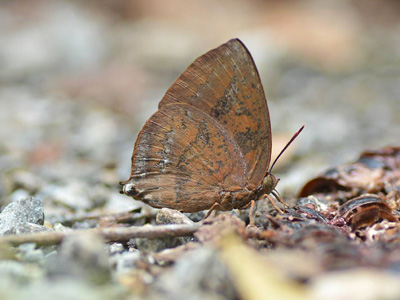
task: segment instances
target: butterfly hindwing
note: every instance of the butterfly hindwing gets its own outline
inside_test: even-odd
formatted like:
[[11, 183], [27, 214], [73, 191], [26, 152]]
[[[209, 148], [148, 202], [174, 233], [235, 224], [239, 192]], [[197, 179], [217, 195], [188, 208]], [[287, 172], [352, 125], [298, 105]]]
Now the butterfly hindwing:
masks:
[[186, 104], [170, 104], [162, 107], [148, 120], [139, 135], [135, 145], [135, 149], [132, 159], [132, 168], [131, 181], [139, 192], [137, 198], [155, 207], [167, 207], [179, 209], [183, 211], [196, 211], [210, 208], [218, 199], [220, 191], [226, 190], [234, 186], [244, 187], [247, 176], [246, 166], [243, 155], [239, 146], [233, 138], [216, 122], [208, 115], [198, 109]]

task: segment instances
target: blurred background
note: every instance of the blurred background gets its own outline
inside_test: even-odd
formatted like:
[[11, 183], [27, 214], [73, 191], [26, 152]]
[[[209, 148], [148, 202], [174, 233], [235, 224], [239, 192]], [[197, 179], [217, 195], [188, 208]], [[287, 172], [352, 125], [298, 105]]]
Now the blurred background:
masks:
[[226, 1], [185, 1], [181, 0], [155, 1], [98, 0], [94, 1], [31, 0], [31, 1], [0, 1], [0, 168], [1, 172], [0, 193], [2, 205], [27, 194], [38, 196], [48, 204], [47, 213], [98, 208], [119, 211], [138, 205], [118, 193], [118, 181], [129, 178], [131, 154], [136, 135], [147, 118], [153, 113], [166, 90], [195, 58], [232, 38], [239, 37], [252, 53], [262, 79], [271, 115], [274, 153], [279, 152], [296, 130], [304, 123], [305, 129], [282, 160], [277, 174], [281, 179], [278, 190], [296, 192], [309, 179], [330, 167], [356, 159], [361, 151], [399, 143], [400, 123], [400, 2], [387, 0], [375, 1], [326, 1], [322, 0], [286, 1], [236, 0]]

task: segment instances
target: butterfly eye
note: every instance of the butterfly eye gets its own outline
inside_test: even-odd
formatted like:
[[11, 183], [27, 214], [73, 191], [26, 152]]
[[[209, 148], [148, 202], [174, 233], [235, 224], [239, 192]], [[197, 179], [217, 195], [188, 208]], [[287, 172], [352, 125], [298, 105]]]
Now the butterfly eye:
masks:
[[123, 186], [123, 188], [122, 192], [128, 196], [132, 197], [137, 195], [139, 194], [139, 190], [132, 184], [127, 184]]

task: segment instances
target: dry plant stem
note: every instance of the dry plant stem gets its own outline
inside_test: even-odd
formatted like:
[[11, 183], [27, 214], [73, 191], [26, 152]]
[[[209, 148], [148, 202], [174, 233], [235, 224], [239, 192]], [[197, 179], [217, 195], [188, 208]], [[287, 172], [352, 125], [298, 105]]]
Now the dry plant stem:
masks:
[[35, 243], [39, 246], [59, 244], [65, 237], [77, 234], [98, 234], [107, 242], [122, 242], [127, 241], [132, 238], [157, 238], [169, 236], [175, 237], [190, 236], [200, 228], [202, 224], [201, 222], [193, 224], [176, 224], [152, 226], [130, 227], [99, 228], [84, 230], [78, 230], [70, 232], [46, 232], [17, 235], [13, 235], [0, 237], [0, 244], [10, 244], [14, 246], [26, 243]]
[[86, 213], [76, 216], [69, 216], [62, 218], [58, 220], [57, 221], [61, 223], [65, 223], [72, 224], [76, 222], [79, 222], [87, 220], [97, 220], [102, 219], [106, 220], [122, 222], [125, 221], [135, 221], [146, 217], [144, 214], [140, 213], [126, 212], [121, 213], [109, 214], [103, 213], [105, 214], [93, 213]]

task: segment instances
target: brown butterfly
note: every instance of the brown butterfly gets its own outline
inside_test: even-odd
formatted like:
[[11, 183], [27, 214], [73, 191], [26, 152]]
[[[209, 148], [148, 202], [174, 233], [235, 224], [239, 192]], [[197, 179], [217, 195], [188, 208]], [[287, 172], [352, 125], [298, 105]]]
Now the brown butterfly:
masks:
[[[240, 40], [233, 39], [197, 58], [170, 87], [159, 104], [157, 112], [151, 116], [138, 135], [133, 151], [131, 174], [128, 180], [121, 182], [123, 193], [157, 208], [167, 207], [184, 212], [195, 212], [208, 209], [230, 210], [247, 206], [250, 202], [271, 193], [280, 199], [274, 190], [279, 180], [268, 169], [271, 158], [271, 128], [268, 107], [259, 75], [250, 53]], [[301, 131], [303, 127], [295, 135], [278, 157]]]

